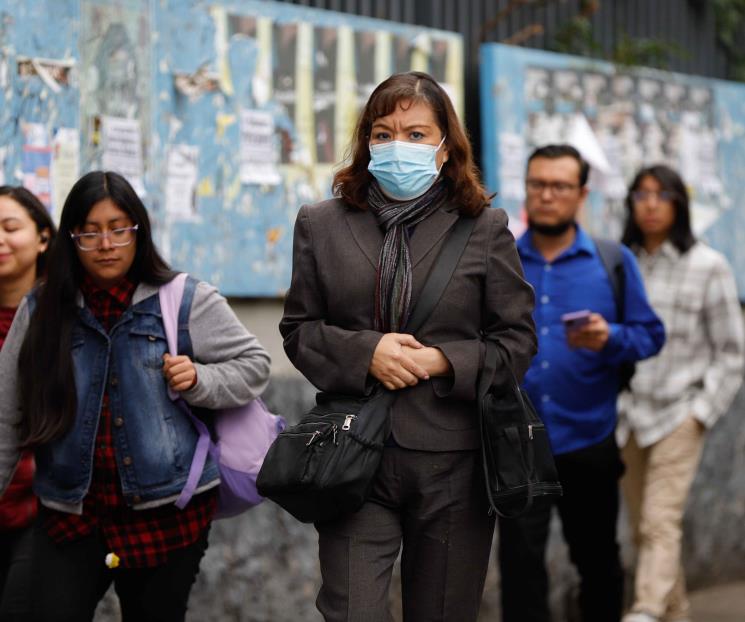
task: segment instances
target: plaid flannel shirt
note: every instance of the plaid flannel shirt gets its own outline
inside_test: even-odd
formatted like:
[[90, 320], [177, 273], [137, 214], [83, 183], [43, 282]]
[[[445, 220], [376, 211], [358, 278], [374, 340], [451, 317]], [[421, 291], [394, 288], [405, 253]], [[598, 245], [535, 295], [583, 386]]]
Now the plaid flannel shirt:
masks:
[[641, 448], [656, 443], [674, 430], [687, 418], [692, 416], [709, 429], [730, 406], [742, 382], [744, 357], [744, 340], [743, 318], [734, 276], [724, 256], [699, 241], [687, 252], [682, 255], [671, 242], [667, 241], [651, 256], [643, 249], [635, 249], [650, 303], [665, 324], [667, 337], [666, 344], [657, 356], [639, 363], [629, 391], [619, 397], [619, 442], [625, 444], [631, 430]]
[[[161, 565], [167, 561], [169, 552], [193, 544], [209, 526], [217, 505], [216, 488], [195, 496], [183, 511], [170, 504], [144, 510], [135, 510], [126, 505], [122, 492], [116, 461], [108, 394], [104, 394], [95, 444], [93, 475], [89, 491], [84, 500], [82, 514], [78, 516], [48, 509], [45, 525], [50, 536], [57, 543], [73, 541], [99, 530], [109, 550], [118, 556], [122, 567], [151, 567]], [[106, 290], [97, 287], [87, 279], [81, 288], [87, 304], [93, 314], [106, 330], [110, 330], [131, 302], [135, 285], [127, 281]]]
[[[37, 499], [32, 491], [32, 485], [35, 468], [33, 453], [29, 451], [24, 451], [21, 456], [12, 479], [0, 501], [0, 531], [21, 529], [31, 524], [37, 515], [38, 504]], [[0, 307], [0, 350], [2, 347], [16, 312], [16, 308]]]

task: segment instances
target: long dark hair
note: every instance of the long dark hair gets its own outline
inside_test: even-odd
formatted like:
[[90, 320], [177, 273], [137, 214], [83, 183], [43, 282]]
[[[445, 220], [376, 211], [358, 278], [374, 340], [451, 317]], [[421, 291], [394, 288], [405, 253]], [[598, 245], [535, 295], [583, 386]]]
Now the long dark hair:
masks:
[[661, 185], [661, 190], [670, 194], [675, 213], [674, 221], [667, 238], [682, 253], [686, 252], [695, 244], [696, 240], [691, 228], [689, 197], [685, 184], [679, 174], [668, 166], [659, 164], [640, 169], [636, 175], [629, 188], [625, 203], [627, 211], [625, 227], [621, 242], [630, 247], [641, 247], [644, 243], [644, 235], [635, 220], [633, 212], [633, 193], [638, 190], [643, 179], [648, 176], [653, 178]]
[[19, 396], [23, 414], [21, 422], [21, 443], [28, 447], [44, 444], [61, 437], [70, 429], [75, 418], [77, 405], [71, 353], [71, 333], [78, 313], [77, 296], [84, 274], [71, 234], [75, 228], [83, 224], [92, 207], [104, 199], [109, 199], [138, 225], [135, 257], [127, 277], [134, 281], [158, 285], [168, 282], [175, 274], [157, 252], [152, 239], [150, 221], [145, 207], [129, 183], [118, 173], [96, 171], [87, 174], [77, 181], [67, 197], [61, 215], [59, 233], [50, 250], [46, 282], [38, 292], [35, 310], [19, 355]]
[[[34, 194], [22, 186], [10, 186], [4, 185], [0, 187], [0, 196], [5, 196], [16, 202], [24, 208], [36, 226], [37, 232], [43, 236], [42, 241], [48, 242], [47, 250], [37, 255], [36, 264], [36, 279], [42, 278], [45, 272], [46, 264], [46, 260], [53, 241], [56, 235], [56, 228], [46, 208]], [[47, 233], [43, 233], [46, 229]]]
[[449, 198], [456, 198], [461, 213], [473, 216], [478, 215], [491, 201], [480, 181], [479, 173], [474, 163], [472, 151], [466, 132], [459, 120], [448, 95], [430, 75], [420, 72], [409, 72], [392, 75], [375, 88], [359, 117], [350, 148], [351, 163], [337, 172], [333, 181], [334, 193], [358, 209], [366, 209], [369, 187], [374, 178], [367, 169], [370, 159], [369, 146], [371, 130], [375, 120], [393, 113], [400, 101], [424, 102], [431, 106], [439, 128], [445, 137], [445, 144], [448, 150], [448, 162], [442, 169], [442, 176], [447, 184]]

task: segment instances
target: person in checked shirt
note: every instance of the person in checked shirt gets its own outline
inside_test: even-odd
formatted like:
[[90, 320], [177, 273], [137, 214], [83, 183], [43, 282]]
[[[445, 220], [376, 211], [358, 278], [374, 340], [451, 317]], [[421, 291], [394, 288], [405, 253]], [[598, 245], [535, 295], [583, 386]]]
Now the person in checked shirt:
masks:
[[261, 393], [269, 379], [269, 357], [253, 335], [249, 334], [214, 288], [201, 281], [196, 285], [188, 321], [195, 359], [167, 351], [157, 288], [175, 276], [154, 247], [148, 213], [129, 183], [120, 174], [96, 171], [85, 175], [73, 186], [62, 211], [58, 237], [51, 247], [47, 280], [37, 293], [22, 300], [0, 355], [0, 492], [6, 488], [22, 447], [34, 448], [37, 467], [33, 488], [43, 506], [35, 525], [31, 559], [35, 586], [31, 616], [34, 621], [77, 622], [93, 619], [96, 606], [112, 582], [120, 599], [123, 621], [183, 621], [189, 593], [198, 571], [216, 506], [219, 477], [216, 464], [209, 457], [194, 496], [182, 511], [173, 504], [186, 483], [198, 436], [188, 417], [168, 397], [169, 386], [194, 407], [213, 409], [241, 406]]
[[[0, 351], [8, 333], [18, 306], [28, 292], [44, 277], [49, 244], [57, 231], [46, 208], [36, 196], [22, 186], [0, 186]], [[37, 500], [32, 491], [34, 460], [31, 452], [25, 451], [19, 460], [12, 479], [0, 501], [0, 621], [9, 622], [25, 619], [31, 603], [31, 573], [30, 554], [33, 537], [33, 523], [37, 514]]]
[[623, 622], [689, 622], [689, 608], [681, 562], [682, 519], [687, 496], [699, 462], [706, 432], [729, 407], [742, 382], [744, 341], [742, 314], [733, 273], [724, 256], [694, 238], [691, 230], [688, 193], [680, 175], [666, 166], [658, 165], [640, 170], [631, 184], [627, 200], [627, 221], [623, 240], [636, 254], [650, 302], [666, 326], [667, 341], [660, 354], [639, 364], [628, 391], [619, 397], [619, 424], [617, 435], [627, 469], [622, 485], [638, 550], [634, 603]]

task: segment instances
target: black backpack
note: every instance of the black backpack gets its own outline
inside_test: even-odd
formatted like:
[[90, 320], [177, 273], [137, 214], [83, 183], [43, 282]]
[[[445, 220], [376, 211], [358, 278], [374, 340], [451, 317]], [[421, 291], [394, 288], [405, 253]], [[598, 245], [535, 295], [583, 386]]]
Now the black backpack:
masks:
[[[625, 292], [626, 276], [623, 259], [622, 245], [615, 241], [599, 238], [593, 238], [602, 263], [607, 273], [613, 291], [617, 314], [617, 322], [623, 323], [625, 315]], [[619, 392], [630, 388], [630, 383], [636, 369], [636, 364], [632, 362], [623, 362], [619, 368]]]

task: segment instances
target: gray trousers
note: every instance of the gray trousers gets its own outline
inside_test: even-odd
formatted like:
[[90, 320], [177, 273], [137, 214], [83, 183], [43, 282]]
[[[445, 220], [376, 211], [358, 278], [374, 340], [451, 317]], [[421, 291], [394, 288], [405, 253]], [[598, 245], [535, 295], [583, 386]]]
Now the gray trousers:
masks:
[[316, 604], [327, 622], [385, 622], [392, 620], [387, 601], [393, 565], [403, 543], [401, 572], [404, 621], [409, 622], [447, 621], [468, 622], [477, 619], [487, 569], [495, 518], [489, 517], [479, 451], [427, 452], [409, 450], [398, 447], [386, 447], [370, 498], [358, 512], [338, 520], [317, 524], [322, 582]]

